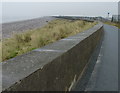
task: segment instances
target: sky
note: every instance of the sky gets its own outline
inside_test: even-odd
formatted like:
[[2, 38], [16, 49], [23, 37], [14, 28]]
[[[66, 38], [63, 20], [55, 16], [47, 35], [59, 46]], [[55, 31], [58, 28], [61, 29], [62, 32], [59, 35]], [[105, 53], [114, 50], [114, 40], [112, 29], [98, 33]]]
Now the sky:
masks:
[[118, 3], [118, 15], [120, 15], [120, 0]]
[[119, 0], [0, 0], [0, 1], [5, 2], [119, 2]]
[[107, 17], [107, 13], [109, 12], [111, 16], [118, 13], [118, 3], [116, 2], [2, 2], [2, 15], [3, 19], [8, 18], [23, 18], [21, 17], [27, 18], [31, 18], [44, 16], [57, 15], [75, 15], [92, 16], [98, 16]]

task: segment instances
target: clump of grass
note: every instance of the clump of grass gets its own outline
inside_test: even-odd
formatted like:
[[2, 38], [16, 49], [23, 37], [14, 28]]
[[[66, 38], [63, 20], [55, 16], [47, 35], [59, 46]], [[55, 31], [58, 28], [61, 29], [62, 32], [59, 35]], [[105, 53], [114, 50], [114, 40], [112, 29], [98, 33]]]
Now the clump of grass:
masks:
[[36, 48], [38, 48], [48, 44], [54, 42], [58, 40], [69, 36], [74, 35], [78, 33], [88, 29], [95, 25], [96, 24], [98, 23], [94, 22], [88, 22], [79, 20], [75, 21], [66, 20], [62, 20], [56, 19], [58, 20], [54, 20], [50, 22], [45, 26], [42, 28], [37, 29], [24, 32], [24, 33], [15, 34], [11, 37], [13, 38], [4, 39], [2, 42], [2, 57], [1, 61], [3, 61], [14, 57], [22, 54], [32, 50]]
[[106, 24], [115, 26], [119, 28], [120, 30], [120, 23], [110, 22], [103, 22]]
[[0, 63], [2, 60], [2, 42], [0, 40]]

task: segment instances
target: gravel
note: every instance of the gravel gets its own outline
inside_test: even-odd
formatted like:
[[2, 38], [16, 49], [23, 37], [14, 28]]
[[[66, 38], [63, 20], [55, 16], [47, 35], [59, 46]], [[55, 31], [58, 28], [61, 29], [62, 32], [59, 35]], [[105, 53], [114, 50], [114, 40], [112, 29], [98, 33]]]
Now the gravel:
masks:
[[44, 26], [45, 25], [50, 21], [56, 19], [53, 17], [47, 16], [49, 17], [44, 17], [32, 19], [22, 21], [18, 21], [9, 23], [6, 23], [0, 24], [0, 32], [2, 32], [2, 38], [10, 38], [14, 32], [15, 33], [24, 32], [25, 31], [39, 28]]

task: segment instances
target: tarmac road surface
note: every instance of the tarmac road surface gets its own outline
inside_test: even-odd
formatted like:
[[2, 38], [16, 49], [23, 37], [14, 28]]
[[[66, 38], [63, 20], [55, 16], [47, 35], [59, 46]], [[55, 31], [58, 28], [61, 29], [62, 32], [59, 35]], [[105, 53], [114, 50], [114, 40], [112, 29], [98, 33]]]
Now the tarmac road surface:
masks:
[[[82, 80], [78, 81], [78, 82], [76, 86], [73, 90], [74, 91], [118, 91], [118, 28], [116, 27], [104, 24], [104, 35], [100, 50], [98, 54], [97, 60], [94, 65], [92, 61], [92, 63], [93, 66], [88, 66], [89, 72], [89, 74], [87, 71], [86, 74], [83, 78], [85, 78], [81, 81]], [[95, 55], [96, 55], [94, 52], [93, 59], [91, 59], [95, 61]], [[92, 70], [91, 68], [93, 68], [93, 71], [91, 71], [91, 75], [90, 73], [90, 70]], [[98, 52], [98, 49], [97, 50]]]

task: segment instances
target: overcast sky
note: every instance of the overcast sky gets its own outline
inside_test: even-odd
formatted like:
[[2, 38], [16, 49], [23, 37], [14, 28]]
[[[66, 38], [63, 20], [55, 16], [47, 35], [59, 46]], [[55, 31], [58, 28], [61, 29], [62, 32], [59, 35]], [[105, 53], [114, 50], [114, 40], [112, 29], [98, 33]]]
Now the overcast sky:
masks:
[[2, 14], [3, 18], [10, 17], [29, 17], [27, 18], [34, 17], [46, 16], [53, 15], [75, 15], [92, 16], [101, 16], [106, 17], [108, 12], [110, 12], [110, 15], [117, 14], [118, 12], [118, 3], [116, 2], [73, 2], [75, 3], [71, 2], [18, 2], [20, 3], [16, 2], [17, 3], [13, 2], [5, 2], [3, 3], [2, 4]]

